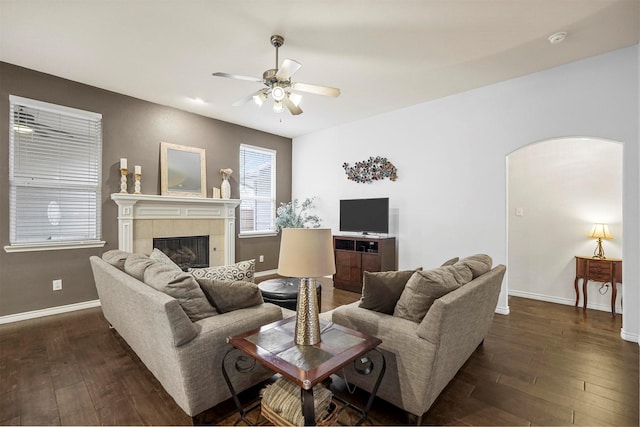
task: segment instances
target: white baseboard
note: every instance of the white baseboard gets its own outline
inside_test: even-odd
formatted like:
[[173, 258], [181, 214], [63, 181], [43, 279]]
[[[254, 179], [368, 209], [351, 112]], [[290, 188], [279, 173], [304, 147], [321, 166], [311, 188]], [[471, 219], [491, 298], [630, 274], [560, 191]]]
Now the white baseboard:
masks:
[[275, 275], [277, 274], [277, 269], [273, 269], [275, 270], [268, 270], [257, 272], [254, 273], [254, 277], [261, 277]]
[[639, 343], [640, 345], [640, 336], [637, 334], [626, 333], [624, 329], [621, 329], [621, 338], [627, 341]]
[[[509, 289], [508, 296], [514, 296], [554, 303], [573, 306], [575, 305], [575, 299], [571, 298], [566, 298], [546, 295], [523, 291]], [[606, 304], [595, 304], [591, 302], [587, 304], [587, 308], [602, 311], [611, 312], [611, 306]], [[622, 310], [621, 307], [616, 307], [616, 314], [622, 314]], [[582, 308], [582, 300], [580, 300], [578, 306]]]
[[0, 316], [0, 324], [4, 324], [16, 322], [30, 319], [43, 317], [58, 314], [90, 308], [101, 306], [100, 300], [93, 300], [84, 302], [54, 307], [26, 312], [3, 316]]
[[510, 312], [510, 310], [508, 306], [504, 307], [497, 306], [495, 310], [495, 313], [503, 315], [508, 315]]

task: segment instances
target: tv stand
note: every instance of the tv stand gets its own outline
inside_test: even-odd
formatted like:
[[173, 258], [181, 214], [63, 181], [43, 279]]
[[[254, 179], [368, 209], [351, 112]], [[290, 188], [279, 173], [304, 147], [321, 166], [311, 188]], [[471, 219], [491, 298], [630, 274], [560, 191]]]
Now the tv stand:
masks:
[[395, 246], [395, 237], [376, 237], [368, 236], [333, 236], [336, 271], [333, 278], [335, 288], [354, 292], [361, 293], [364, 271], [375, 272], [397, 270]]

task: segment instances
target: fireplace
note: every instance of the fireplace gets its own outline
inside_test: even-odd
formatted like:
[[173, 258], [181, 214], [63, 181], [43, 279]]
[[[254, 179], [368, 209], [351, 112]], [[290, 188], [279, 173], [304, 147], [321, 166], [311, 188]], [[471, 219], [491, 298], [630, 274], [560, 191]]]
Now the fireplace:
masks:
[[123, 251], [149, 254], [154, 249], [154, 238], [172, 238], [184, 236], [209, 236], [209, 259], [203, 263], [209, 266], [228, 265], [235, 263], [235, 211], [241, 201], [233, 199], [217, 199], [186, 197], [177, 197], [154, 195], [113, 193], [110, 198], [118, 205], [118, 248]]
[[172, 237], [164, 238], [153, 238], [153, 247], [162, 251], [178, 265], [184, 270], [191, 268], [201, 268], [209, 266], [209, 235], [203, 236]]

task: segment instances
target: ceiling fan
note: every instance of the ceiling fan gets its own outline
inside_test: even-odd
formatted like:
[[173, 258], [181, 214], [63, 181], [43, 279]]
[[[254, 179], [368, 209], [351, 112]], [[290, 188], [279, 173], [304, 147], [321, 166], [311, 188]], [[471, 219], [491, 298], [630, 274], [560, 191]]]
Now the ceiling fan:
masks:
[[213, 73], [214, 76], [264, 83], [265, 87], [233, 103], [232, 106], [240, 106], [253, 99], [256, 104], [260, 107], [268, 98], [270, 94], [274, 102], [273, 108], [275, 112], [283, 112], [285, 107], [290, 111], [292, 115], [298, 115], [303, 112], [299, 105], [302, 96], [295, 92], [301, 92], [336, 97], [340, 95], [340, 90], [336, 88], [303, 83], [295, 82], [291, 82], [291, 77], [302, 65], [296, 61], [289, 59], [284, 59], [280, 68], [278, 68], [278, 50], [284, 43], [284, 37], [277, 35], [273, 35], [270, 40], [272, 45], [276, 50], [276, 68], [266, 70], [263, 74], [262, 78], [250, 77], [220, 72]]

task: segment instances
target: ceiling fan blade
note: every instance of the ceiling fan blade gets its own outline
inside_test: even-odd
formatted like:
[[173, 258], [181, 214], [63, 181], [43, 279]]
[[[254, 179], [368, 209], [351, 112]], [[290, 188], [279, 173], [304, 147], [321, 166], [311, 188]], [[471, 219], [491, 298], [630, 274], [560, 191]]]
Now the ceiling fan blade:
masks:
[[266, 88], [263, 88], [243, 98], [236, 101], [231, 105], [235, 107], [240, 106], [241, 106], [248, 102], [252, 100], [254, 96], [258, 95], [261, 93], [265, 93], [270, 89]]
[[288, 108], [292, 115], [298, 115], [302, 113], [303, 111], [300, 107], [296, 106], [289, 98], [288, 96], [285, 96], [283, 100], [284, 105]]
[[264, 81], [260, 78], [250, 77], [232, 74], [221, 72], [212, 73], [213, 76], [229, 78], [249, 81], [262, 83]]
[[316, 94], [328, 96], [336, 97], [340, 95], [340, 89], [336, 88], [329, 87], [309, 84], [303, 83], [292, 83], [290, 87], [294, 90]]
[[284, 60], [280, 68], [276, 74], [276, 78], [280, 81], [284, 81], [289, 80], [294, 73], [303, 65], [294, 60], [288, 59], [284, 59]]

